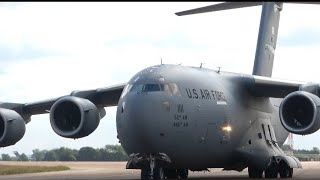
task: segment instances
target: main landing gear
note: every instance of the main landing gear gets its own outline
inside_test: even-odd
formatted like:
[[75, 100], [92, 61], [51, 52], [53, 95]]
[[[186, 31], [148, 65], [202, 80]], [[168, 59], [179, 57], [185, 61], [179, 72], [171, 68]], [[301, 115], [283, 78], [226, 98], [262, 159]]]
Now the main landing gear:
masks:
[[188, 177], [188, 169], [178, 169], [168, 168], [171, 162], [171, 159], [164, 153], [131, 153], [133, 154], [129, 154], [130, 158], [126, 166], [126, 169], [141, 169], [141, 179], [144, 180], [153, 180], [174, 179], [187, 179]]
[[[278, 164], [276, 163], [272, 163], [268, 168], [264, 170], [265, 176], [265, 178], [277, 178], [279, 173], [281, 179], [282, 178], [292, 178], [293, 174], [293, 168], [289, 167], [284, 161], [282, 161]], [[254, 167], [249, 167], [248, 169], [249, 177], [252, 178], [262, 178], [263, 170], [257, 169]]]

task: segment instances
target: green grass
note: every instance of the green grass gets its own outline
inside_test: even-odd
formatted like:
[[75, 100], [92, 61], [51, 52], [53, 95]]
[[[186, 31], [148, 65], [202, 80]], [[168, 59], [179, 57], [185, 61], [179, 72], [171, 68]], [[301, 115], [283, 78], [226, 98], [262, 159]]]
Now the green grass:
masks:
[[23, 166], [5, 165], [0, 165], [0, 175], [4, 175], [19, 174], [30, 173], [43, 172], [58, 171], [69, 170], [70, 168], [66, 166]]

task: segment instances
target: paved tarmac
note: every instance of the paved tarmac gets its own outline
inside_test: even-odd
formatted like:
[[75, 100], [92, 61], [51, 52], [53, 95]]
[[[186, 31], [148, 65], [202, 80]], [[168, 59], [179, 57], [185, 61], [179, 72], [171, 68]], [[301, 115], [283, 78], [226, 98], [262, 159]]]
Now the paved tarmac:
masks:
[[[79, 179], [84, 180], [95, 180], [99, 179], [110, 180], [136, 180], [140, 179], [140, 170], [129, 170], [125, 169], [126, 162], [5, 162], [1, 161], [0, 164], [15, 165], [42, 165], [49, 166], [64, 165], [69, 167], [72, 169], [65, 171], [54, 172], [34, 173], [30, 174], [8, 175], [4, 175], [0, 176], [0, 180], [4, 179], [9, 180], [24, 180], [28, 179], [41, 180], [75, 180]], [[189, 172], [189, 179], [196, 180], [233, 179], [249, 179], [247, 169], [246, 169], [241, 172], [231, 171], [223, 171], [219, 167], [214, 169], [210, 169], [210, 172]], [[301, 179], [320, 179], [320, 162], [302, 162], [303, 169], [295, 169], [294, 174], [292, 179], [296, 180]]]

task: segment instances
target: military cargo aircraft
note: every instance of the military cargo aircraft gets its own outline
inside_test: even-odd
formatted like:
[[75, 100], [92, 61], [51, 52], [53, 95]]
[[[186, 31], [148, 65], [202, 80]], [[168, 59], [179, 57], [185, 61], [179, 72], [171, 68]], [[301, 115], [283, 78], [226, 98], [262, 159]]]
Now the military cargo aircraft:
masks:
[[298, 159], [292, 156], [287, 156], [280, 148], [285, 141], [289, 133], [304, 135], [316, 132], [320, 127], [320, 114], [318, 110], [320, 103], [319, 95], [320, 91], [319, 84], [298, 82], [271, 78], [279, 24], [280, 12], [283, 6], [282, 2], [227, 2], [176, 13], [178, 16], [253, 6], [262, 5], [262, 11], [254, 66], [252, 75], [240, 74], [207, 69], [200, 67], [188, 67], [180, 65], [170, 65], [162, 64], [149, 67], [137, 73], [126, 83], [91, 90], [75, 91], [68, 95], [38, 102], [20, 103], [0, 102], [0, 147], [12, 146], [23, 137], [26, 129], [25, 124], [31, 121], [31, 115], [50, 113], [50, 123], [55, 133], [66, 138], [81, 138], [89, 135], [98, 127], [100, 119], [105, 116], [104, 107], [117, 106], [116, 122], [118, 138], [122, 146], [130, 157], [126, 169], [141, 169], [141, 180], [154, 179], [158, 180], [176, 178], [187, 179], [189, 171], [204, 171], [210, 168], [223, 168], [227, 170], [241, 171], [248, 167], [249, 177], [256, 178], [276, 178], [291, 178], [293, 174], [293, 168], [302, 168], [301, 164]]

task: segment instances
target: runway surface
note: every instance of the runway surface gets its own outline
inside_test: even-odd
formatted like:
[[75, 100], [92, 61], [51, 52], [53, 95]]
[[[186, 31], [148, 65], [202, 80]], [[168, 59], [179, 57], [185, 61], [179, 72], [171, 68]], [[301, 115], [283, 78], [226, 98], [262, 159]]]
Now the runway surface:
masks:
[[[65, 171], [26, 174], [12, 175], [4, 175], [0, 176], [0, 180], [4, 179], [9, 180], [17, 179], [18, 180], [34, 179], [37, 180], [75, 180], [79, 179], [92, 180], [102, 179], [107, 180], [136, 180], [140, 179], [140, 170], [126, 170], [125, 168], [126, 162], [7, 162], [1, 161], [0, 164], [13, 165], [42, 165], [49, 166], [64, 165], [69, 167], [72, 169]], [[189, 171], [189, 179], [196, 180], [224, 179], [249, 179], [248, 176], [247, 169], [241, 172], [231, 171], [223, 171], [219, 168], [215, 169], [210, 169], [211, 172], [193, 172]], [[298, 180], [299, 179], [320, 179], [320, 162], [302, 162], [303, 169], [295, 169], [294, 174], [292, 179]]]

